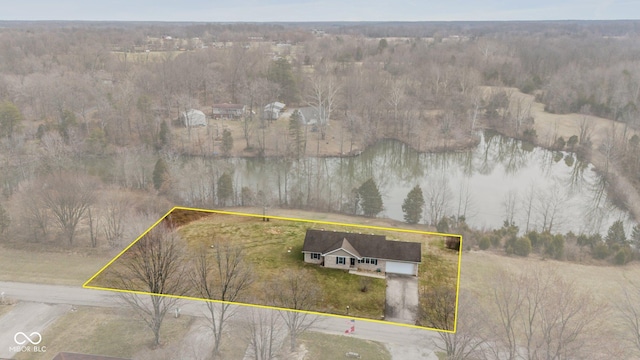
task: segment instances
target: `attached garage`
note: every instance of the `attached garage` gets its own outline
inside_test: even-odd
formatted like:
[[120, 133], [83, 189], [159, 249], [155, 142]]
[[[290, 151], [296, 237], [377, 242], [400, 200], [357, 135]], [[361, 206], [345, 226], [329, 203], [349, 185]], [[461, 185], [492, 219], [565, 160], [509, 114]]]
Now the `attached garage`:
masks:
[[410, 275], [416, 275], [415, 270], [415, 264], [413, 263], [396, 262], [390, 261], [386, 261], [386, 267], [385, 272], [390, 273]]

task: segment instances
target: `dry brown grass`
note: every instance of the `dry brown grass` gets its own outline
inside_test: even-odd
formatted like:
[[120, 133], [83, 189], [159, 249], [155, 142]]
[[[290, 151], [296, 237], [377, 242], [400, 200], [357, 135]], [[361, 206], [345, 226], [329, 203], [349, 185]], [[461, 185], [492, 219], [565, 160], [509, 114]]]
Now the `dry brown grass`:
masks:
[[[24, 360], [29, 359], [50, 359], [61, 351], [104, 355], [109, 356], [130, 358], [139, 351], [148, 351], [153, 341], [152, 332], [145, 325], [126, 309], [80, 307], [77, 311], [68, 313], [60, 318], [42, 333], [42, 345], [47, 346], [46, 353], [21, 353], [17, 355], [16, 359]], [[161, 338], [162, 346], [166, 347], [181, 340], [187, 332], [192, 321], [192, 317], [184, 316], [177, 318], [166, 316], [161, 331]]]
[[80, 285], [90, 277], [109, 261], [112, 256], [107, 252], [91, 255], [69, 252], [43, 252], [35, 250], [19, 250], [0, 246], [0, 281], [43, 283], [61, 285]]
[[[492, 277], [498, 269], [504, 269], [511, 273], [518, 273], [542, 266], [548, 267], [559, 274], [571, 283], [575, 284], [578, 289], [594, 296], [595, 300], [605, 303], [609, 308], [614, 309], [616, 304], [623, 299], [622, 287], [632, 280], [640, 278], [640, 264], [636, 262], [623, 266], [587, 265], [531, 257], [527, 258], [511, 257], [484, 251], [463, 252], [460, 284], [461, 288], [471, 290], [482, 298], [490, 299], [491, 293], [491, 283]], [[608, 327], [613, 330], [619, 328], [616, 318], [610, 317]]]

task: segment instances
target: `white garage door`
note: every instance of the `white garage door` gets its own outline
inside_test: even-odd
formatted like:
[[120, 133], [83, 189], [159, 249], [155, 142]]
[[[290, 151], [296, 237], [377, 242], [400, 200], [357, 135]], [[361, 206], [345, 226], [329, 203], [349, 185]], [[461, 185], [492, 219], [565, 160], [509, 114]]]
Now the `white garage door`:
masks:
[[405, 274], [410, 275], [414, 275], [414, 264], [410, 263], [406, 263], [394, 262], [387, 261], [386, 266], [386, 272], [388, 273]]

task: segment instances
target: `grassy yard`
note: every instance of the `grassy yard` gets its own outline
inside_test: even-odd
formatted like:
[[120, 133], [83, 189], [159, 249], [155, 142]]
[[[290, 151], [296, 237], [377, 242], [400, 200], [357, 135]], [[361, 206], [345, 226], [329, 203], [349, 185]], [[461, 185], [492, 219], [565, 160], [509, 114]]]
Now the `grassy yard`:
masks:
[[[48, 328], [42, 335], [42, 345], [47, 347], [46, 353], [20, 353], [15, 358], [20, 360], [33, 359], [50, 360], [56, 354], [63, 351], [70, 352], [97, 354], [109, 356], [131, 358], [138, 352], [145, 349], [149, 349], [153, 341], [152, 332], [139, 320], [127, 310], [86, 307], [81, 307], [75, 312], [71, 312], [60, 318]], [[182, 316], [178, 319], [167, 316], [162, 326], [161, 335], [162, 347], [166, 348], [174, 343], [179, 343], [188, 330], [193, 318], [186, 316]]]
[[28, 282], [64, 285], [80, 285], [96, 272], [110, 260], [110, 254], [91, 255], [63, 252], [48, 252], [19, 250], [0, 246], [0, 281]]
[[[328, 269], [303, 262], [302, 245], [307, 229], [311, 228], [328, 230], [362, 232], [386, 235], [388, 239], [415, 241], [423, 243], [423, 264], [420, 271], [421, 283], [425, 286], [435, 286], [439, 284], [456, 284], [457, 254], [442, 249], [442, 238], [438, 236], [365, 228], [346, 228], [340, 225], [322, 224], [273, 219], [264, 223], [261, 218], [219, 214], [211, 214], [203, 218], [198, 218], [180, 227], [179, 231], [191, 252], [209, 248], [216, 241], [243, 245], [245, 257], [251, 265], [257, 278], [245, 297], [258, 304], [269, 304], [264, 296], [266, 285], [288, 272], [304, 272], [314, 279], [321, 294], [321, 298], [313, 309], [316, 311], [344, 315], [348, 304], [351, 316], [379, 319], [383, 316], [386, 284], [385, 279], [369, 278], [349, 274], [342, 270]], [[91, 285], [109, 286], [115, 270], [119, 265], [117, 260], [106, 272], [94, 280]], [[360, 291], [366, 283], [367, 292]], [[171, 214], [175, 218], [181, 218], [176, 214]]]
[[344, 354], [349, 352], [358, 353], [361, 359], [372, 360], [390, 360], [391, 356], [387, 349], [381, 344], [373, 341], [363, 340], [347, 336], [337, 335], [332, 335], [314, 332], [306, 332], [300, 338], [300, 342], [303, 343], [308, 351], [304, 359], [323, 359], [333, 360], [336, 359], [351, 359]]

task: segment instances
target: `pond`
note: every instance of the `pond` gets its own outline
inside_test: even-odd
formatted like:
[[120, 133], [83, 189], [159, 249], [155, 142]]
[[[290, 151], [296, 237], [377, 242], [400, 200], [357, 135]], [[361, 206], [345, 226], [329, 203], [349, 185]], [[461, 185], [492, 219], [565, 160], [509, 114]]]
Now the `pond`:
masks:
[[310, 157], [298, 160], [282, 158], [238, 158], [224, 159], [182, 158], [173, 163], [173, 170], [186, 174], [175, 180], [175, 187], [186, 206], [212, 207], [215, 199], [215, 179], [224, 172], [233, 173], [235, 196], [228, 203], [242, 203], [241, 188], [246, 187], [244, 201], [273, 206], [311, 207], [326, 211], [354, 212], [354, 190], [371, 177], [378, 184], [385, 208], [379, 216], [403, 221], [402, 204], [409, 191], [416, 185], [421, 186], [426, 204], [423, 210], [423, 222], [433, 224], [443, 217], [464, 217], [471, 227], [488, 229], [499, 228], [507, 218], [524, 230], [549, 230], [553, 232], [604, 233], [615, 220], [623, 220], [628, 231], [634, 225], [628, 214], [612, 204], [607, 195], [605, 181], [594, 169], [593, 165], [577, 160], [573, 153], [547, 150], [485, 130], [479, 144], [472, 150], [440, 153], [420, 153], [401, 142], [389, 140], [382, 141], [368, 148], [357, 156], [345, 158], [334, 157], [318, 158]]

